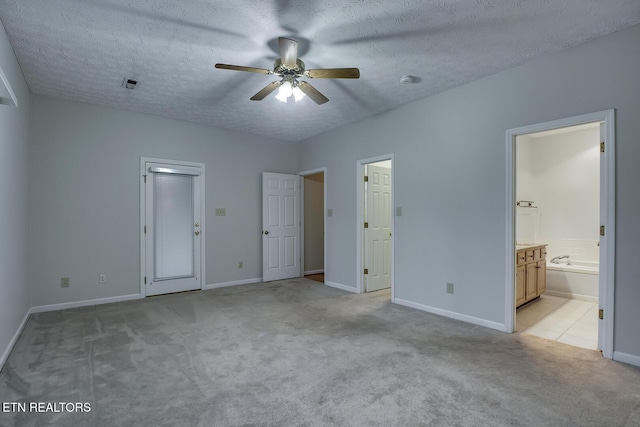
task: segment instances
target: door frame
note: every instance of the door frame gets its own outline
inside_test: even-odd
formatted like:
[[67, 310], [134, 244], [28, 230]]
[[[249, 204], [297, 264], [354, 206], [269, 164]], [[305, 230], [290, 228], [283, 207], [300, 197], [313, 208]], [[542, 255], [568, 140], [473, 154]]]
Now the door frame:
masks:
[[201, 279], [200, 282], [201, 289], [203, 289], [206, 283], [206, 277], [205, 250], [206, 246], [205, 241], [206, 234], [205, 197], [205, 185], [206, 181], [205, 164], [197, 162], [164, 159], [149, 157], [140, 157], [140, 222], [139, 226], [140, 242], [140, 276], [139, 278], [141, 299], [146, 297], [146, 285], [145, 280], [146, 274], [146, 235], [144, 229], [146, 222], [146, 178], [148, 174], [146, 170], [146, 162], [192, 167], [197, 167], [201, 169], [200, 194], [195, 196], [200, 198], [200, 224], [201, 238], [199, 239], [200, 245], [200, 272], [196, 272]]
[[392, 234], [391, 245], [391, 302], [395, 302], [395, 201], [395, 170], [394, 153], [377, 156], [359, 160], [356, 162], [357, 174], [356, 220], [356, 234], [357, 238], [356, 247], [356, 263], [357, 293], [364, 293], [363, 267], [364, 239], [363, 223], [364, 211], [364, 198], [365, 190], [364, 185], [365, 165], [387, 160], [391, 160], [391, 177], [392, 181], [391, 186], [391, 230]]
[[323, 173], [324, 178], [323, 189], [323, 224], [324, 228], [323, 243], [323, 268], [325, 276], [325, 284], [328, 270], [327, 263], [327, 240], [326, 236], [327, 232], [327, 217], [326, 213], [327, 199], [327, 168], [325, 167], [324, 167], [298, 172], [298, 174], [301, 178], [300, 185], [300, 217], [301, 221], [300, 236], [300, 255], [301, 259], [300, 264], [300, 277], [304, 277], [304, 223], [305, 219], [304, 202], [304, 178], [305, 176]]
[[605, 226], [606, 233], [601, 238], [605, 252], [599, 267], [600, 293], [599, 307], [603, 309], [605, 314], [602, 323], [602, 337], [598, 337], [602, 344], [602, 353], [605, 358], [612, 359], [613, 355], [615, 263], [615, 109], [607, 110], [506, 130], [506, 230], [505, 249], [506, 257], [505, 280], [505, 332], [514, 333], [515, 321], [515, 200], [515, 142], [517, 136], [543, 131], [595, 122], [604, 122], [604, 132], [606, 145], [601, 170], [602, 179], [600, 200], [604, 205], [603, 214], [600, 220], [601, 225]]

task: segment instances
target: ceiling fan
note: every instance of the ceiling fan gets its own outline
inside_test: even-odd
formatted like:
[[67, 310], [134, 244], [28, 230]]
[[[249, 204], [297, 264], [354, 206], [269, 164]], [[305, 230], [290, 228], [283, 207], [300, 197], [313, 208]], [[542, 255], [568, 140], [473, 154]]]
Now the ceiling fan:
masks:
[[319, 105], [326, 103], [329, 99], [307, 82], [298, 80], [298, 78], [347, 78], [356, 79], [360, 77], [359, 68], [346, 68], [314, 69], [306, 70], [303, 61], [297, 58], [298, 48], [298, 42], [288, 38], [280, 37], [278, 41], [281, 57], [275, 61], [273, 70], [251, 67], [223, 64], [219, 63], [215, 64], [215, 68], [275, 75], [283, 79], [279, 81], [272, 82], [249, 99], [257, 102], [263, 99], [276, 89], [281, 88], [275, 98], [286, 103], [288, 97], [293, 96], [296, 102], [302, 99], [306, 95]]

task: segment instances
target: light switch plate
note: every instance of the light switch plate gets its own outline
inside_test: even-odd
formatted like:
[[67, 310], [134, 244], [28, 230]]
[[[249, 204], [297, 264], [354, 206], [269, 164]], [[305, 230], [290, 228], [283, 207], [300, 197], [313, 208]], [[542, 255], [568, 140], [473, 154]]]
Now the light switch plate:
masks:
[[327, 209], [327, 215], [328, 217], [332, 217], [333, 215], [333, 209]]
[[226, 208], [215, 208], [215, 216], [226, 216]]
[[402, 208], [400, 207], [396, 207], [396, 216], [402, 216]]

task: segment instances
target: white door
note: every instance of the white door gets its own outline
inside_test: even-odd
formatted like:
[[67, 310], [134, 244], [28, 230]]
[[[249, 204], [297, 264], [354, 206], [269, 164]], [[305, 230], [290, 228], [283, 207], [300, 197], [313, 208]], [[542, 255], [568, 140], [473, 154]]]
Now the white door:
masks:
[[365, 288], [367, 292], [388, 288], [391, 286], [391, 240], [392, 236], [391, 223], [391, 169], [386, 167], [367, 165], [367, 178], [365, 195], [366, 199], [365, 206], [365, 268], [367, 272], [365, 276]]
[[[600, 224], [604, 224], [605, 212], [606, 212], [605, 187], [606, 172], [605, 165], [605, 157], [603, 152], [601, 150], [600, 157], [600, 162], [599, 166], [600, 170], [599, 207]], [[602, 273], [602, 269], [601, 267], [599, 277], [599, 297], [598, 301], [599, 305], [599, 309], [603, 309], [605, 305], [606, 294], [605, 290], [606, 276]], [[599, 265], [601, 266], [606, 265], [606, 259], [605, 255], [608, 248], [604, 247], [605, 240], [601, 234], [599, 240]], [[603, 350], [603, 320], [599, 319], [598, 322], [598, 349]], [[600, 123], [600, 142], [605, 142], [605, 128], [604, 123]]]
[[145, 296], [193, 290], [202, 288], [201, 277], [201, 244], [203, 225], [201, 219], [201, 168], [161, 163], [145, 162], [146, 179], [145, 191]]
[[294, 175], [264, 172], [262, 177], [263, 191], [262, 199], [263, 223], [263, 282], [285, 279], [300, 276], [301, 272], [300, 265], [300, 217], [299, 192], [300, 188], [298, 175]]

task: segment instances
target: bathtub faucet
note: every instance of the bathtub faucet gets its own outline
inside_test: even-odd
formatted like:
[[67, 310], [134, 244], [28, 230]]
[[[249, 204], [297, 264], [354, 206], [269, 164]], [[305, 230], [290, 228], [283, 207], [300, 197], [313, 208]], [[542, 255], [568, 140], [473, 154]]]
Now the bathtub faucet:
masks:
[[570, 255], [564, 255], [560, 256], [557, 256], [553, 258], [552, 258], [550, 262], [556, 264], [560, 264], [560, 260], [565, 259], [567, 259], [567, 264], [570, 264], [569, 259]]

